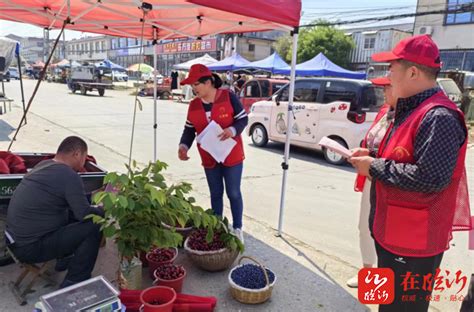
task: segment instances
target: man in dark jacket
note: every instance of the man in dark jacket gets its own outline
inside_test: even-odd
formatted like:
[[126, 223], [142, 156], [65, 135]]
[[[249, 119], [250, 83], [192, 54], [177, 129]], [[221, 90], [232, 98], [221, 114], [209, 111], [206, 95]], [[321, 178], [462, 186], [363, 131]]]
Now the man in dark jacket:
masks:
[[84, 218], [90, 214], [102, 215], [102, 210], [96, 207], [92, 207], [88, 201], [81, 178], [77, 173], [84, 165], [87, 154], [87, 144], [80, 138], [72, 136], [62, 141], [54, 158], [40, 162], [35, 168], [24, 177], [14, 192], [8, 208], [7, 219], [6, 236], [9, 247], [20, 261], [27, 263], [35, 263], [58, 259], [56, 271], [68, 270], [61, 287], [65, 287], [90, 278], [96, 260], [101, 239], [99, 226]]

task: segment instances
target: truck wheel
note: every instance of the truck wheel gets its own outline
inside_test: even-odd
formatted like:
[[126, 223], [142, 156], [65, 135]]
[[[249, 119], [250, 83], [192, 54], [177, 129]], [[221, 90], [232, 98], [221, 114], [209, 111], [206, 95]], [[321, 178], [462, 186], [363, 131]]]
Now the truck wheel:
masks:
[[[338, 154], [326, 148], [323, 148], [323, 153], [326, 161], [331, 164], [334, 165], [341, 165], [345, 163], [346, 162], [345, 158]], [[330, 138], [337, 142], [343, 146], [347, 148], [347, 144], [341, 139], [337, 138]]]
[[267, 145], [268, 141], [268, 137], [267, 132], [264, 126], [260, 124], [254, 125], [251, 131], [251, 137], [253, 144], [259, 147], [263, 147]]
[[80, 89], [82, 95], [86, 95], [87, 91], [88, 90], [84, 87], [86, 86], [81, 86]]
[[105, 92], [105, 89], [101, 89], [103, 88], [99, 89], [98, 90], [99, 96], [104, 96]]

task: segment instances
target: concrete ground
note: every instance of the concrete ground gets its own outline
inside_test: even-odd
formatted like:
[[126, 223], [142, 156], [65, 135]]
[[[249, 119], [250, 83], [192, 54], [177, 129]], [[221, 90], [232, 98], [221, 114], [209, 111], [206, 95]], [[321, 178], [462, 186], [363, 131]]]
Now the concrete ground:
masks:
[[[283, 232], [283, 239], [274, 237], [278, 217], [279, 197], [281, 185], [281, 172], [282, 144], [271, 143], [264, 149], [254, 147], [247, 136], [244, 140], [247, 156], [242, 184], [245, 206], [246, 254], [259, 258], [277, 273], [278, 279], [271, 301], [255, 307], [239, 304], [229, 297], [226, 272], [218, 273], [204, 273], [187, 265], [190, 272], [183, 292], [217, 296], [219, 311], [355, 311], [376, 308], [361, 306], [357, 300], [357, 291], [346, 287], [346, 280], [356, 274], [360, 263], [357, 232], [359, 195], [352, 191], [354, 172], [350, 167], [336, 167], [327, 165], [319, 153], [292, 147]], [[74, 134], [86, 138], [91, 152], [105, 169], [123, 171], [128, 156], [133, 108], [133, 97], [129, 96], [130, 91], [106, 91], [105, 97], [99, 97], [93, 93], [87, 96], [69, 94], [64, 85], [45, 83], [40, 89], [28, 117], [28, 125], [22, 129], [13, 147], [14, 151], [50, 152], [55, 150], [58, 144], [65, 136]], [[197, 153], [193, 147], [189, 162], [179, 162], [176, 156], [178, 143], [188, 106], [167, 101], [158, 101], [158, 158], [170, 165], [167, 177], [173, 181], [187, 180], [195, 187], [195, 196], [201, 205], [208, 206], [209, 199], [207, 186]], [[152, 128], [153, 112], [152, 99], [140, 98], [144, 111], [138, 111], [135, 129], [134, 158], [141, 163], [145, 163], [152, 158], [153, 135]], [[455, 234], [451, 249], [445, 254], [442, 265], [453, 272], [461, 268], [468, 277], [474, 268], [472, 255], [465, 248], [467, 241], [465, 233]], [[16, 99], [13, 110], [0, 117], [0, 148], [5, 149], [21, 116], [18, 85], [14, 82], [7, 85], [7, 95]], [[25, 309], [18, 308], [5, 285], [19, 271], [12, 265], [7, 267], [0, 267], [1, 311], [16, 311], [31, 310], [30, 306]], [[109, 264], [116, 257], [111, 243], [102, 252], [95, 271], [113, 280], [115, 268]], [[468, 151], [467, 167], [471, 197], [474, 193], [474, 175], [473, 148]], [[433, 304], [431, 310], [436, 311], [459, 311], [458, 304], [444, 300]], [[27, 100], [33, 88], [33, 81], [25, 81]], [[32, 295], [32, 299], [49, 290], [40, 290]]]

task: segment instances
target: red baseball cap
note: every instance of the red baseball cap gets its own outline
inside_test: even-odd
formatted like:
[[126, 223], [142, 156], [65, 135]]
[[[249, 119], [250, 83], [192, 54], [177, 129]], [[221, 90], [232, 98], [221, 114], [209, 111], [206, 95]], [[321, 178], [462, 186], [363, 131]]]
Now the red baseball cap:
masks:
[[392, 51], [373, 54], [372, 59], [377, 62], [387, 62], [401, 59], [422, 65], [435, 68], [441, 68], [440, 54], [437, 46], [429, 35], [420, 35], [418, 36], [414, 36], [401, 40]]
[[204, 65], [200, 64], [195, 64], [191, 66], [191, 67], [187, 78], [180, 82], [181, 85], [189, 84], [193, 84], [201, 78], [205, 77], [209, 77], [212, 76], [212, 72]]
[[371, 79], [372, 84], [379, 86], [387, 86], [391, 84], [391, 82], [389, 78], [387, 77], [376, 77], [378, 78]]

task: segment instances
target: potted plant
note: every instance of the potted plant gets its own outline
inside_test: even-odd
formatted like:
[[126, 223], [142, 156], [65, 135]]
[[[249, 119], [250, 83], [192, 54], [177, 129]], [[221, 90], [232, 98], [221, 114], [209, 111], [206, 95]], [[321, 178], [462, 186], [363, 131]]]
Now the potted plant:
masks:
[[185, 195], [192, 189], [188, 183], [182, 183], [168, 187], [162, 174], [163, 170], [167, 168], [167, 164], [159, 161], [149, 164], [143, 169], [138, 168], [134, 160], [131, 167], [127, 166], [127, 172], [123, 174], [111, 172], [104, 179], [104, 183], [109, 185], [116, 191], [112, 192], [103, 191], [96, 194], [93, 199], [95, 203], [103, 206], [105, 217], [94, 215], [89, 216], [96, 223], [101, 224], [101, 229], [105, 237], [113, 237], [117, 245], [120, 258], [120, 273], [128, 282], [128, 289], [141, 289], [141, 263], [138, 257], [141, 252], [147, 253], [154, 246], [165, 248], [176, 247], [182, 243], [182, 236], [172, 229], [166, 228], [162, 225], [162, 221], [184, 224], [189, 220], [192, 207]]
[[[192, 232], [185, 241], [184, 247], [192, 262], [202, 269], [209, 271], [219, 271], [227, 269], [233, 264], [239, 253], [244, 252], [244, 246], [237, 236], [230, 232], [228, 220], [225, 218], [217, 218], [217, 222], [211, 221], [211, 223]], [[213, 212], [207, 211], [208, 215]]]

